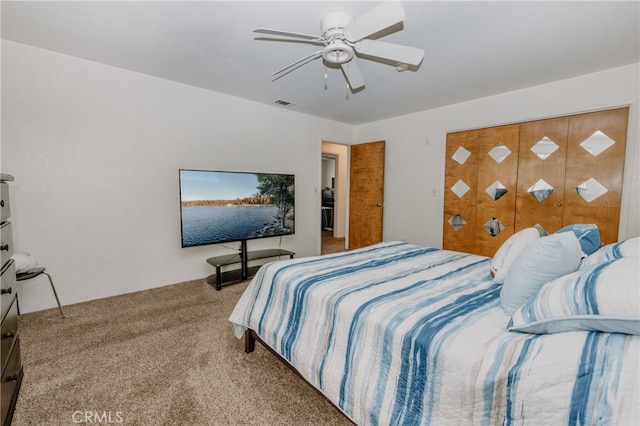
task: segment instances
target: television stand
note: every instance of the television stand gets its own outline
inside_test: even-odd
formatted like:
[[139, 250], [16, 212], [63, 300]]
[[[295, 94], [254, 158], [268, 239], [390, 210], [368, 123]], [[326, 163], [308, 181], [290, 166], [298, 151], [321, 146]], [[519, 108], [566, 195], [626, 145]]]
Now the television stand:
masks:
[[[253, 277], [262, 264], [250, 266], [247, 264], [251, 261], [285, 256], [289, 256], [290, 259], [294, 258], [295, 253], [284, 249], [267, 249], [251, 251], [246, 251], [246, 242], [243, 242], [241, 251], [237, 253], [212, 257], [205, 261], [216, 268], [216, 273], [207, 277], [207, 282], [212, 285], [215, 285], [218, 292], [224, 286], [240, 282]], [[223, 267], [227, 267], [225, 271], [221, 271]]]

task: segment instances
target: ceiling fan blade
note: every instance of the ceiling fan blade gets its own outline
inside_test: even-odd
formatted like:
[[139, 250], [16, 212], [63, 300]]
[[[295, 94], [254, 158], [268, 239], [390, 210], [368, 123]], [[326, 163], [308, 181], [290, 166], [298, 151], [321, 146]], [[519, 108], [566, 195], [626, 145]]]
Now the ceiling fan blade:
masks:
[[258, 33], [274, 35], [290, 37], [296, 38], [300, 38], [311, 41], [324, 43], [325, 41], [323, 38], [315, 35], [311, 35], [278, 30], [271, 29], [265, 28], [257, 28], [252, 32]]
[[355, 90], [365, 85], [363, 77], [355, 59], [352, 59], [351, 61], [341, 64], [342, 70], [352, 90]]
[[399, 1], [388, 1], [370, 10], [364, 14], [358, 17], [345, 28], [348, 36], [348, 40], [352, 42], [356, 42], [384, 29], [403, 21], [405, 18], [404, 10]]
[[322, 55], [322, 49], [309, 55], [282, 68], [271, 74], [276, 77], [271, 81], [275, 81], [280, 78], [292, 71], [312, 61], [321, 57]]
[[391, 60], [400, 63], [404, 63], [416, 66], [423, 60], [425, 50], [417, 48], [374, 40], [366, 39], [357, 43], [354, 47], [356, 52], [365, 55]]

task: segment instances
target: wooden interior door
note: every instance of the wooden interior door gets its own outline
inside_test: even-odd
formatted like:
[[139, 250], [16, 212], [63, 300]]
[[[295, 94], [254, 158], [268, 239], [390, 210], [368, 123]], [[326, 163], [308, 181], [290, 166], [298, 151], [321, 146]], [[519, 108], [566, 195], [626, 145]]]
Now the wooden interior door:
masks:
[[478, 150], [477, 142], [479, 131], [464, 131], [447, 134], [445, 166], [443, 233], [443, 249], [464, 252], [475, 252], [477, 188]]
[[[519, 141], [519, 124], [482, 129], [478, 130], [478, 159], [477, 192], [475, 235], [476, 243], [473, 253], [492, 257], [498, 249], [514, 232], [516, 192], [517, 184]], [[489, 194], [492, 188], [497, 189], [494, 195]]]
[[515, 232], [539, 224], [551, 234], [563, 227], [563, 208], [565, 192], [565, 168], [567, 153], [568, 117], [563, 117], [522, 123], [520, 127], [519, 156], [516, 208]]
[[577, 223], [594, 223], [598, 225], [602, 242], [606, 244], [618, 241], [621, 199], [628, 119], [628, 108], [615, 109], [577, 115], [569, 117], [569, 129], [566, 176], [565, 181], [565, 205], [563, 219], [565, 225]]
[[350, 161], [349, 218], [349, 238], [348, 245], [350, 249], [354, 249], [381, 242], [383, 229], [384, 164], [385, 154], [385, 141], [374, 142], [354, 145], [350, 147], [351, 156]]

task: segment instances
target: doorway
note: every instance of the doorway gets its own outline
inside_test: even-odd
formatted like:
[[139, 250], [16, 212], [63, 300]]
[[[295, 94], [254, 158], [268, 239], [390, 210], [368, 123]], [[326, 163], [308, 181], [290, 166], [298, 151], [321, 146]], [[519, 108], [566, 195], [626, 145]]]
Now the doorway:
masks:
[[322, 148], [321, 209], [321, 254], [340, 252], [346, 250], [347, 186], [348, 166], [348, 146], [334, 143], [322, 142]]

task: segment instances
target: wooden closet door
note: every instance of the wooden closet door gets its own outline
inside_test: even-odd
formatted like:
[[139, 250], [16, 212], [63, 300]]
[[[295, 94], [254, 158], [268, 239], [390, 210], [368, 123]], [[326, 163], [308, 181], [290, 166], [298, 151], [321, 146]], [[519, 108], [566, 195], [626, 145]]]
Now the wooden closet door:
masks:
[[[519, 124], [480, 129], [477, 140], [478, 152], [478, 163], [475, 238], [475, 248], [472, 252], [486, 256], [493, 256], [497, 250], [514, 232], [519, 143]], [[495, 227], [499, 222], [499, 228]]]
[[448, 134], [447, 139], [445, 163], [443, 245], [443, 249], [465, 252], [475, 252], [476, 205], [478, 154], [477, 140], [479, 135], [479, 131], [463, 131]]
[[[610, 110], [469, 131], [448, 134], [445, 167], [445, 194], [443, 248], [490, 256], [515, 232], [539, 223], [551, 234], [570, 224], [595, 224], [599, 226], [602, 243], [606, 244], [617, 241], [620, 215], [628, 119], [628, 107]], [[489, 155], [495, 149], [510, 153], [503, 160], [497, 161]], [[454, 157], [461, 147], [469, 154], [463, 163], [455, 161]], [[494, 219], [503, 226], [498, 233], [495, 227], [486, 227]], [[497, 187], [499, 197], [488, 189]]]
[[562, 224], [567, 225], [577, 223], [594, 223], [598, 225], [602, 242], [606, 244], [618, 241], [621, 200], [628, 119], [628, 107], [577, 115], [569, 117], [569, 128], [567, 162], [565, 185], [565, 205]]
[[520, 128], [519, 159], [518, 171], [515, 228], [515, 232], [540, 224], [550, 233], [554, 233], [563, 226], [563, 210], [565, 191], [565, 167], [567, 152], [568, 117], [521, 123]]

